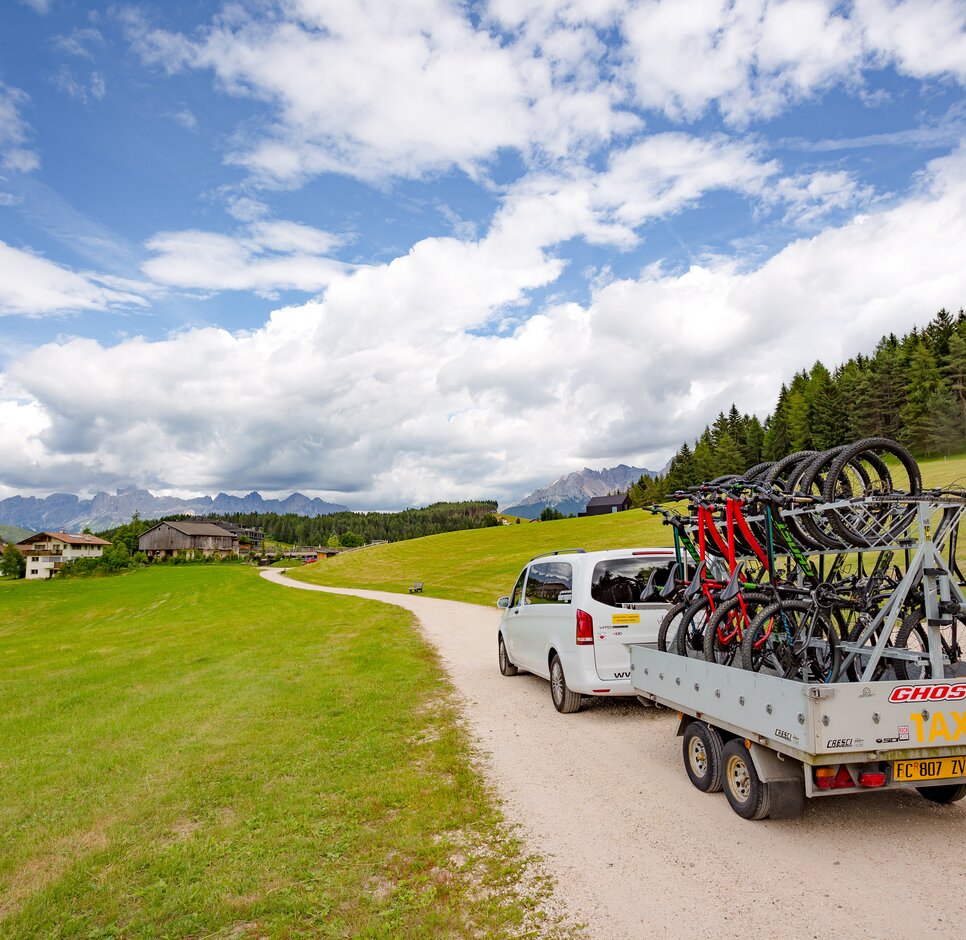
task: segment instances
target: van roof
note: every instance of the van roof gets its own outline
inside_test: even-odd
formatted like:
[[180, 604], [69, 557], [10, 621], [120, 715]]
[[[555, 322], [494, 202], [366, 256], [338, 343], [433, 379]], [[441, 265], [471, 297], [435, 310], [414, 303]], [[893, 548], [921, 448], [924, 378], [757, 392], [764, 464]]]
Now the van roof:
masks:
[[588, 552], [579, 548], [570, 548], [542, 553], [531, 558], [528, 564], [541, 558], [560, 557], [571, 557], [575, 556], [584, 557], [590, 561], [594, 561], [607, 558], [616, 558], [634, 556], [649, 557], [676, 557], [673, 547], [634, 547], [597, 550]]

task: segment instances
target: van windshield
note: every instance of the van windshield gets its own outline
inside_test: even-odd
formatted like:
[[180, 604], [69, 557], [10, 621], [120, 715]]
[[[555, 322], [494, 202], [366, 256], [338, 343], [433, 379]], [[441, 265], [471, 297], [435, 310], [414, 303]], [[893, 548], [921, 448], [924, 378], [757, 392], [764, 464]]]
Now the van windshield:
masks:
[[655, 590], [663, 587], [668, 575], [671, 563], [666, 559], [652, 559], [637, 557], [608, 559], [597, 563], [593, 572], [591, 587], [591, 596], [594, 601], [618, 608], [623, 604], [640, 602], [653, 569], [658, 568], [654, 586]]

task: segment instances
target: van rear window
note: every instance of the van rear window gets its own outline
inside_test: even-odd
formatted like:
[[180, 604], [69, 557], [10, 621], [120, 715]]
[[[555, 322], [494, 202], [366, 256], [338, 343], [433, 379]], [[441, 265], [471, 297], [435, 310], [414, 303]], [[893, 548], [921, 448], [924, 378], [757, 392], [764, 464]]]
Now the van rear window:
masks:
[[638, 557], [610, 559], [598, 562], [593, 571], [591, 587], [591, 596], [593, 600], [614, 607], [619, 607], [624, 604], [640, 602], [652, 572], [658, 568], [654, 586], [655, 591], [663, 586], [668, 575], [671, 562], [666, 559], [649, 559]]

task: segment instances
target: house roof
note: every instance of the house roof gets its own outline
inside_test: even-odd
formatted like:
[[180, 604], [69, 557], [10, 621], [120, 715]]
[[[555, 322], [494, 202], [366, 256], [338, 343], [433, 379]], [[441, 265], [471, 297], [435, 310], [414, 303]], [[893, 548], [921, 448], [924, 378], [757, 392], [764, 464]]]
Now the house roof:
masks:
[[236, 537], [233, 533], [213, 523], [208, 522], [164, 521], [151, 528], [156, 528], [161, 525], [167, 525], [185, 535], [192, 536], [206, 536], [227, 537], [232, 538]]
[[621, 494], [617, 495], [613, 495], [594, 497], [588, 501], [587, 506], [590, 507], [618, 506], [623, 504], [628, 498], [627, 494]]
[[17, 545], [28, 545], [38, 541], [44, 541], [50, 539], [55, 539], [71, 545], [94, 545], [107, 546], [113, 543], [89, 534], [75, 534], [60, 532], [38, 532], [20, 541]]

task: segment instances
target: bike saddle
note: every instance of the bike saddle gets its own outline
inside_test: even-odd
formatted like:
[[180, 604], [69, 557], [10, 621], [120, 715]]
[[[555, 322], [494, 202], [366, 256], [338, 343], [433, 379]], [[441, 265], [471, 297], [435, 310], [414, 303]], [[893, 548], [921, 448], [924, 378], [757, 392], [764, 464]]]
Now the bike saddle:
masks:
[[727, 584], [720, 595], [720, 600], [723, 602], [729, 600], [738, 595], [741, 589], [741, 584], [742, 566], [738, 565], [729, 580]]
[[703, 560], [698, 566], [683, 596], [685, 600], [689, 600], [701, 591], [706, 564]]
[[681, 565], [675, 562], [670, 565], [668, 575], [664, 585], [660, 590], [659, 595], [661, 599], [666, 599], [674, 594], [677, 589], [677, 582], [681, 574]]

